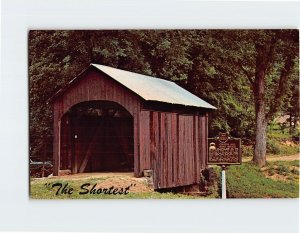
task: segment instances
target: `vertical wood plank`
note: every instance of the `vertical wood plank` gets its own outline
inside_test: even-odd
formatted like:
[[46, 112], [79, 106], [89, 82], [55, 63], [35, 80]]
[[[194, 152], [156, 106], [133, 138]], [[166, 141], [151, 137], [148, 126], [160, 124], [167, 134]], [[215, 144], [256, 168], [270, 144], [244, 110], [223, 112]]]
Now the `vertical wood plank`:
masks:
[[185, 116], [185, 120], [186, 136], [186, 144], [185, 146], [186, 150], [186, 155], [185, 155], [187, 162], [184, 164], [186, 164], [185, 177], [185, 181], [186, 183], [190, 183], [191, 164], [191, 151], [190, 153], [191, 147], [191, 140], [190, 123], [190, 116]]
[[151, 158], [151, 164], [153, 171], [153, 175], [154, 187], [155, 189], [159, 188], [160, 169], [159, 162], [159, 130], [158, 123], [159, 121], [158, 116], [158, 112], [151, 112], [150, 115], [151, 134], [150, 137], [151, 143], [150, 141], [151, 146], [150, 150]]
[[186, 145], [187, 143], [187, 135], [188, 137], [186, 130], [186, 120], [185, 116], [182, 116], [183, 127], [182, 146], [182, 155], [181, 159], [182, 167], [182, 184], [185, 184], [186, 182], [186, 168], [188, 160], [187, 155], [186, 157], [187, 152], [187, 148], [188, 149]]
[[155, 112], [156, 120], [156, 133], [155, 137], [156, 151], [156, 164], [157, 172], [156, 170], [157, 182], [157, 186], [160, 187], [161, 187], [161, 170], [160, 172], [161, 166], [161, 156], [160, 152], [161, 148], [160, 139], [160, 116], [159, 112]]
[[178, 142], [179, 147], [178, 160], [178, 184], [181, 185], [185, 182], [183, 182], [184, 168], [184, 159], [183, 161], [184, 155], [184, 120], [182, 115], [179, 115], [179, 127]]
[[201, 142], [200, 140], [201, 144], [200, 143], [201, 151], [201, 157], [200, 155], [201, 161], [201, 168], [202, 170], [205, 166], [206, 156], [206, 148], [205, 141], [206, 141], [205, 139], [206, 135], [205, 120], [205, 116], [201, 116], [199, 117], [200, 121], [200, 132]]
[[160, 154], [159, 158], [160, 162], [160, 185], [163, 189], [166, 185], [166, 170], [165, 172], [166, 166], [166, 157], [165, 159], [166, 153], [165, 154], [166, 149], [165, 132], [165, 113], [161, 112], [160, 113], [160, 124], [159, 122], [160, 128]]
[[204, 128], [205, 126], [205, 133], [206, 131], [204, 140], [205, 148], [205, 152], [206, 150], [204, 157], [204, 161], [203, 165], [204, 164], [203, 168], [206, 168], [207, 166], [207, 159], [206, 159], [208, 156], [208, 113], [206, 113], [205, 118], [205, 123]]
[[202, 169], [203, 159], [202, 160], [203, 156], [203, 152], [202, 143], [203, 145], [202, 138], [202, 120], [201, 116], [198, 116], [198, 125], [199, 123], [198, 129], [200, 130], [198, 130], [199, 146], [199, 161], [200, 169]]
[[195, 176], [196, 172], [195, 165], [195, 152], [194, 147], [195, 149], [194, 140], [194, 116], [190, 116], [190, 143], [191, 141], [190, 154], [191, 167], [190, 176], [190, 181], [191, 183], [195, 183], [196, 181]]
[[194, 173], [193, 164], [193, 154], [194, 156], [193, 149], [193, 133], [192, 128], [193, 122], [193, 118], [192, 116], [188, 116], [188, 124], [189, 142], [189, 168], [187, 173], [189, 178], [188, 177], [188, 182], [191, 183], [193, 183], [193, 177]]
[[71, 169], [72, 165], [72, 118], [69, 114], [68, 121], [68, 132], [67, 143], [68, 147], [67, 151], [68, 163], [68, 169], [72, 170]]
[[199, 125], [198, 116], [194, 116], [194, 144], [195, 162], [195, 181], [197, 184], [200, 180], [200, 163], [199, 152], [200, 154], [199, 145], [199, 132], [198, 134], [199, 129]]
[[168, 174], [167, 185], [168, 187], [172, 187], [173, 183], [172, 184], [173, 178], [173, 161], [172, 148], [176, 146], [172, 142], [172, 113], [168, 113], [167, 116], [167, 137], [167, 163], [168, 165], [167, 170]]
[[206, 122], [205, 115], [202, 119], [202, 127], [203, 131], [202, 133], [203, 151], [203, 156], [202, 161], [203, 159], [203, 163], [202, 165], [204, 169], [205, 165], [204, 167], [205, 164], [207, 152], [206, 147], [207, 149], [206, 140]]
[[139, 158], [139, 114], [136, 109], [134, 116], [134, 150], [134, 173], [135, 177], [139, 177], [141, 175], [140, 172], [140, 168], [139, 163], [140, 165]]
[[144, 169], [148, 169], [152, 168], [150, 166], [150, 115], [149, 111], [141, 111], [140, 114], [140, 124], [139, 122], [140, 127], [140, 131], [139, 135], [140, 141], [140, 163], [141, 171], [146, 170]]

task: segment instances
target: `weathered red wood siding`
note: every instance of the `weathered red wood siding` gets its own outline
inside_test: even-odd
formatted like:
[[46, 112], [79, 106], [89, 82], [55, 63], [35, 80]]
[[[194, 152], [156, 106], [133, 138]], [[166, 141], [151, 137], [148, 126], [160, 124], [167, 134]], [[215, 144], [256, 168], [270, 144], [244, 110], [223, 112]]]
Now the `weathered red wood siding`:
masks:
[[61, 128], [60, 124], [62, 116], [73, 106], [84, 101], [101, 100], [112, 101], [121, 105], [133, 116], [134, 122], [134, 142], [134, 153], [135, 175], [138, 175], [139, 171], [138, 143], [139, 133], [139, 116], [141, 99], [125, 87], [100, 72], [90, 69], [79, 79], [72, 85], [60, 96], [55, 99], [54, 104], [54, 142], [54, 175], [58, 175], [58, 171], [60, 168], [60, 149], [61, 149], [59, 137], [61, 136], [60, 128]]
[[[142, 111], [140, 117], [140, 166], [141, 172], [145, 169], [153, 169], [154, 185], [156, 189], [163, 188], [168, 188], [196, 184], [200, 182], [200, 171], [206, 167], [207, 139], [207, 115], [187, 115], [170, 112], [148, 111]], [[149, 139], [150, 143], [146, 143]]]

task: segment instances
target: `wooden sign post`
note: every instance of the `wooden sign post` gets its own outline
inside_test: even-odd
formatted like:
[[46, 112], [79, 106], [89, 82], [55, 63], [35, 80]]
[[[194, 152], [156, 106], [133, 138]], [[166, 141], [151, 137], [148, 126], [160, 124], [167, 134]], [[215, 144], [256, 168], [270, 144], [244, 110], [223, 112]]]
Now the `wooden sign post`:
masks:
[[221, 166], [222, 170], [222, 199], [226, 199], [226, 173], [225, 173], [227, 166], [232, 165], [239, 165], [242, 163], [241, 156], [241, 139], [232, 137], [227, 133], [219, 133], [219, 135], [214, 138], [208, 138], [208, 151], [209, 151], [207, 159], [207, 164], [212, 165], [217, 165]]

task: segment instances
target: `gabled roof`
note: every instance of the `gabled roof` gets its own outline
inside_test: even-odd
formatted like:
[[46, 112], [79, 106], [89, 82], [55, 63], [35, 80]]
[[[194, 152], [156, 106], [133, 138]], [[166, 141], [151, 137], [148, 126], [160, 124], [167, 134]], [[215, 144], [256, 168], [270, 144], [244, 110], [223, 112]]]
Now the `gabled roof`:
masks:
[[[99, 70], [106, 74], [113, 79], [126, 87], [135, 93], [143, 99], [147, 101], [157, 101], [166, 103], [205, 108], [210, 109], [216, 109], [216, 108], [198, 97], [179, 86], [173, 82], [162, 79], [140, 74], [131, 72], [102, 65], [96, 64], [89, 65]], [[60, 91], [56, 94], [60, 94], [64, 89]], [[69, 83], [70, 85], [76, 78]]]

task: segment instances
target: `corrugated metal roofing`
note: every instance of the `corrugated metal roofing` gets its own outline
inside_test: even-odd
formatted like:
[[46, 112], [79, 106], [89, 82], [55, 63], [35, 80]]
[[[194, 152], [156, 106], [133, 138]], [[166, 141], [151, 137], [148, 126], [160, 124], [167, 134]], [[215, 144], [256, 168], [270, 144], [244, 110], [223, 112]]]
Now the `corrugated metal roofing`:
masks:
[[156, 101], [174, 104], [212, 109], [216, 109], [215, 107], [198, 97], [179, 86], [173, 82], [153, 77], [131, 72], [106, 66], [97, 64], [90, 64], [100, 70], [118, 82], [125, 86], [138, 95], [147, 101]]

